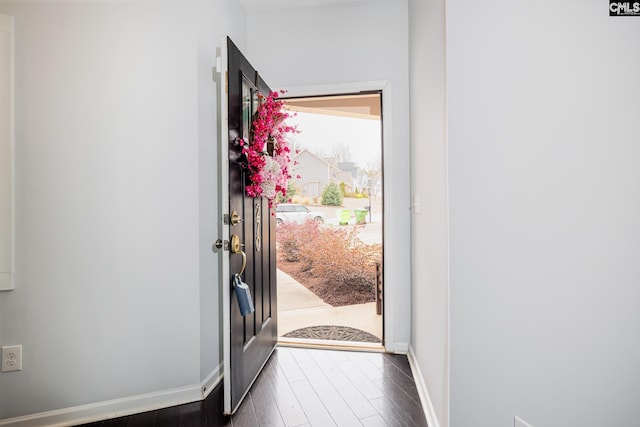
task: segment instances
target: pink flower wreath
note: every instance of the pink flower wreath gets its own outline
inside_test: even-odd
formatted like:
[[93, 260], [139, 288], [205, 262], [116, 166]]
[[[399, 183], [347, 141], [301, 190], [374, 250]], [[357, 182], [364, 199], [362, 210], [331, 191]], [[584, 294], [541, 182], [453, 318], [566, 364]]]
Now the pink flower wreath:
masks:
[[255, 114], [252, 124], [250, 143], [240, 138], [240, 143], [246, 162], [250, 183], [245, 187], [247, 196], [252, 197], [267, 197], [270, 208], [277, 204], [277, 197], [279, 193], [286, 198], [288, 181], [291, 177], [288, 168], [290, 161], [290, 149], [285, 136], [289, 133], [298, 133], [296, 127], [287, 125], [284, 121], [291, 115], [283, 109], [284, 101], [278, 98], [278, 92], [272, 92], [266, 97], [258, 93], [260, 104]]

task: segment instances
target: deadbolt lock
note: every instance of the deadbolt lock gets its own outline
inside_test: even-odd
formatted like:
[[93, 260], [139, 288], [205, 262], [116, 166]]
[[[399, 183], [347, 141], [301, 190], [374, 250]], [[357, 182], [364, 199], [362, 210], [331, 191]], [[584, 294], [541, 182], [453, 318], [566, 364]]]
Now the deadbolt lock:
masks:
[[238, 224], [242, 221], [243, 221], [240, 217], [238, 213], [235, 210], [231, 212], [230, 219], [230, 224], [233, 226]]

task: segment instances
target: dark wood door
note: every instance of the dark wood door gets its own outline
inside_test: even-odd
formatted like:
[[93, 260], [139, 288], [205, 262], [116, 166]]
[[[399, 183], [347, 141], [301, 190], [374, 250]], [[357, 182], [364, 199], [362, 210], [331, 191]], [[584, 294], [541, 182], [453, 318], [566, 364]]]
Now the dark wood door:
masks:
[[[230, 386], [230, 407], [224, 409], [229, 414], [235, 411], [274, 349], [277, 342], [276, 256], [275, 239], [276, 224], [266, 198], [246, 197], [245, 188], [247, 181], [239, 138], [249, 141], [252, 117], [259, 104], [258, 92], [266, 97], [271, 90], [230, 39], [227, 39], [228, 67], [227, 83], [228, 105], [228, 166], [229, 198], [229, 236], [237, 235], [246, 256], [246, 267], [242, 276], [244, 282], [249, 286], [256, 312], [246, 316], [241, 315], [237, 298], [233, 290], [232, 279], [225, 285], [229, 287], [230, 360], [230, 378], [225, 377], [225, 386]], [[229, 271], [231, 278], [242, 269], [242, 255], [231, 253], [229, 257]], [[232, 218], [235, 211], [241, 220], [235, 224]]]

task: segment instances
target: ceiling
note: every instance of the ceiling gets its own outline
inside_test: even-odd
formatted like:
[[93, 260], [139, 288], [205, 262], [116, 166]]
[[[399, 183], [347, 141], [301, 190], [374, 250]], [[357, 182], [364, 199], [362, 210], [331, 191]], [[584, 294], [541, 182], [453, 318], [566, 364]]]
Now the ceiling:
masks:
[[370, 0], [239, 0], [246, 12], [261, 12], [286, 9], [292, 9], [316, 7], [365, 2]]

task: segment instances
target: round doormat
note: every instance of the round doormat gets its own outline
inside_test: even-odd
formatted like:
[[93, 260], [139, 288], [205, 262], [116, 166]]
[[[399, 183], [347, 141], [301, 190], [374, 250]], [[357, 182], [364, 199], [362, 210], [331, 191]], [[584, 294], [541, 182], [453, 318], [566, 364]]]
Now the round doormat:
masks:
[[285, 334], [284, 337], [305, 339], [330, 340], [364, 342], [381, 342], [380, 338], [359, 329], [344, 326], [325, 325], [321, 326], [314, 326], [298, 329]]

